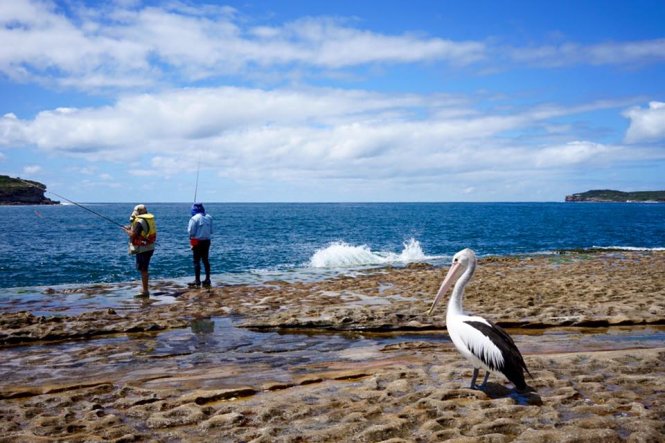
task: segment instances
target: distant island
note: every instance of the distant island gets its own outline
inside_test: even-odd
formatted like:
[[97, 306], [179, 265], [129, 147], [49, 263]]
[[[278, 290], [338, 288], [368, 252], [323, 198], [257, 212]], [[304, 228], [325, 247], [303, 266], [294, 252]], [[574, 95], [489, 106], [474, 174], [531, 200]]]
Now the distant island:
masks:
[[665, 191], [652, 191], [630, 192], [625, 192], [613, 190], [591, 190], [586, 192], [569, 195], [565, 197], [565, 202], [652, 202], [665, 203]]
[[35, 181], [14, 178], [4, 175], [0, 175], [0, 205], [50, 205], [59, 204], [59, 201], [55, 201], [45, 197], [46, 185]]

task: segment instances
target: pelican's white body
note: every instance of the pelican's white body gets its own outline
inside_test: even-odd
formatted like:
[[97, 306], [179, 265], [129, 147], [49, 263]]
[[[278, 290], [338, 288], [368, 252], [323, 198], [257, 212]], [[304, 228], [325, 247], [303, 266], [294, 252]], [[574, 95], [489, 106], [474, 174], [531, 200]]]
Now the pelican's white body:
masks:
[[[491, 326], [484, 318], [477, 316], [467, 316], [463, 314], [456, 314], [452, 315], [449, 307], [446, 319], [446, 324], [450, 338], [458, 351], [472, 364], [474, 368], [481, 368], [491, 372], [496, 373], [484, 361], [492, 362], [494, 367], [498, 367], [502, 365], [504, 361], [503, 355], [497, 346], [492, 343], [490, 339], [475, 328], [463, 321], [477, 321]], [[474, 349], [478, 355], [483, 355], [483, 360], [480, 359], [473, 353]]]
[[471, 383], [472, 388], [476, 388], [475, 382], [479, 369], [485, 369], [486, 375], [482, 386], [486, 385], [488, 372], [501, 374], [515, 384], [518, 389], [528, 388], [524, 381], [523, 370], [527, 370], [522, 356], [512, 339], [506, 332], [483, 317], [465, 314], [462, 305], [465, 286], [471, 279], [476, 267], [476, 260], [474, 252], [469, 249], [464, 249], [453, 256], [453, 262], [440, 288], [430, 309], [431, 313], [447, 291], [454, 284], [452, 294], [448, 304], [446, 319], [446, 324], [449, 335], [457, 350], [473, 365], [474, 371]]

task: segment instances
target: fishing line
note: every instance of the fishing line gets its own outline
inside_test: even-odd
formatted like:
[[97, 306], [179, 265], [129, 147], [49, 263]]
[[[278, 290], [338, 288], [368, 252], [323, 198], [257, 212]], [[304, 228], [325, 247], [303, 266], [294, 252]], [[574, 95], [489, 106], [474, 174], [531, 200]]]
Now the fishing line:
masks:
[[118, 226], [122, 229], [125, 230], [124, 226], [109, 218], [93, 210], [86, 207], [63, 196], [52, 191], [47, 191], [46, 188], [43, 188], [35, 184], [25, 180], [19, 178], [17, 179], [21, 181], [26, 184], [34, 187], [54, 195], [72, 204], [77, 206], [98, 216]]

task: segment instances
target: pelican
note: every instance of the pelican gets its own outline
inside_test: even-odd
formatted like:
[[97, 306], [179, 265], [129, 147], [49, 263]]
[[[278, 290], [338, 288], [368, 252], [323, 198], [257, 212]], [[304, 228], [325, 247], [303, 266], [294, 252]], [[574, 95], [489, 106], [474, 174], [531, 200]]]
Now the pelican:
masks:
[[[483, 317], [466, 314], [463, 310], [462, 303], [465, 286], [471, 279], [475, 270], [477, 260], [474, 252], [468, 248], [460, 251], [454, 255], [451, 266], [438, 292], [428, 313], [431, 314], [451, 285], [455, 283], [447, 308], [446, 323], [449, 335], [456, 348], [474, 366], [470, 389], [485, 389], [490, 372], [500, 373], [513, 383], [518, 391], [522, 392], [530, 389], [525, 383], [524, 370], [530, 375], [523, 358], [512, 338], [501, 328]], [[486, 371], [482, 385], [477, 386], [476, 382], [481, 367]]]

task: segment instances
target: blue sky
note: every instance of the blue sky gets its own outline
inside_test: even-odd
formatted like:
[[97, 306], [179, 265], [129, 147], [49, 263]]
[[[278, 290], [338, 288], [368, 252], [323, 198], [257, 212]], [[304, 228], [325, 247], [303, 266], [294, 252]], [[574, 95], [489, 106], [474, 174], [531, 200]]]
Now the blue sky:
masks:
[[188, 202], [193, 198], [197, 167], [200, 171], [198, 198], [205, 202], [336, 201], [561, 201], [566, 194], [604, 187], [629, 191], [665, 189], [665, 1], [561, 1], [557, 2], [507, 1], [454, 2], [448, 1], [230, 1], [58, 1], [14, 0], [0, 4], [0, 173], [37, 180], [72, 200], [86, 202]]

